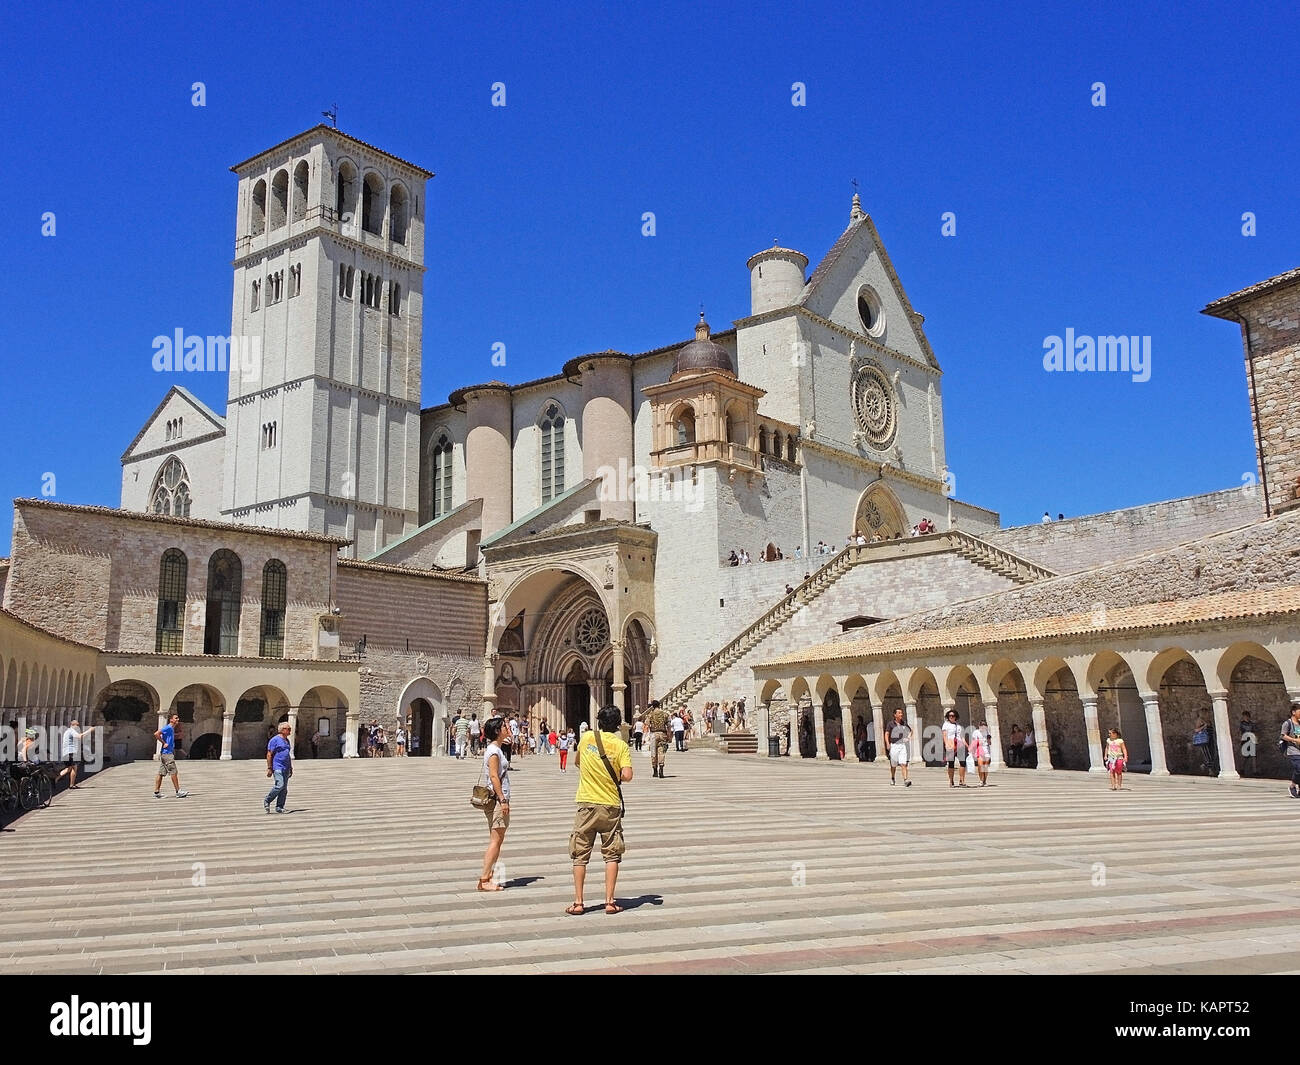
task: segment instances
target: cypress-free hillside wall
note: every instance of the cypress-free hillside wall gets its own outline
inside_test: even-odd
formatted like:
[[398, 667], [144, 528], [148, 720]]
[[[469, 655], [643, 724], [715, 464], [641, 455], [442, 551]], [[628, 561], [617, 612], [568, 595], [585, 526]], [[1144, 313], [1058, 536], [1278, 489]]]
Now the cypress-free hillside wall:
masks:
[[1070, 573], [1236, 528], [1264, 518], [1262, 491], [1256, 486], [1249, 486], [1047, 523], [1038, 523], [979, 533], [987, 541], [1060, 573]]

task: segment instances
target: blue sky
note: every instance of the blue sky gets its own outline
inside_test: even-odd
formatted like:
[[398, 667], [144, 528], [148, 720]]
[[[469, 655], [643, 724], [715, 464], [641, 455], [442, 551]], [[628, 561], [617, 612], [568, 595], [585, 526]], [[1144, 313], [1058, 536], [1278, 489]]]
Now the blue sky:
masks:
[[[1197, 313], [1209, 300], [1300, 264], [1300, 78], [1294, 65], [1300, 18], [1260, 4], [1018, 7], [884, 4], [570, 5], [555, 15], [512, 3], [452, 8], [396, 1], [378, 5], [10, 5], [0, 19], [0, 127], [11, 173], [0, 228], [9, 293], [0, 333], [0, 497], [39, 495], [48, 472], [62, 501], [117, 505], [121, 454], [171, 384], [150, 368], [154, 335], [229, 333], [236, 184], [228, 166], [314, 124], [337, 102], [341, 129], [437, 172], [428, 189], [424, 403], [442, 402], [454, 386], [501, 376], [516, 382], [554, 372], [564, 359], [595, 349], [643, 350], [687, 338], [702, 301], [716, 330], [748, 312], [746, 257], [778, 240], [819, 260], [846, 224], [854, 177], [942, 365], [948, 459], [960, 498], [1001, 511], [1006, 525], [1036, 520], [1043, 510], [1084, 513], [1238, 485], [1256, 466], [1238, 329]], [[1079, 335], [1151, 335], [1152, 379], [1043, 372], [1043, 339], [1070, 327]], [[222, 411], [224, 378], [190, 374], [182, 382]], [[0, 554], [8, 552], [11, 512], [0, 511]], [[507, 345], [505, 372], [489, 365], [494, 342]], [[505, 82], [507, 107], [491, 107], [492, 83]], [[657, 236], [641, 236], [642, 212], [656, 213]], [[957, 236], [941, 236], [941, 215], [955, 212]], [[206, 107], [191, 106], [193, 82], [205, 82]], [[792, 83], [806, 84], [806, 107], [792, 107]], [[56, 236], [40, 235], [45, 211], [56, 213]], [[1241, 235], [1245, 211], [1256, 215], [1257, 236]], [[1105, 82], [1106, 107], [1090, 103], [1096, 81]]]

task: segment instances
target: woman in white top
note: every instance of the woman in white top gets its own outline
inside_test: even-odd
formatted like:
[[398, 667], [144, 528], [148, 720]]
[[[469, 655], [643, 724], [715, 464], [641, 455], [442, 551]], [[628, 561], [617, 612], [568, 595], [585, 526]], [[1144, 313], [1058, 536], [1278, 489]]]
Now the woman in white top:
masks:
[[505, 728], [503, 718], [495, 717], [484, 723], [483, 734], [488, 743], [483, 756], [483, 772], [494, 797], [484, 810], [489, 824], [490, 840], [484, 855], [482, 872], [477, 885], [477, 891], [502, 891], [506, 886], [496, 881], [496, 868], [510, 816], [509, 762], [498, 742]]

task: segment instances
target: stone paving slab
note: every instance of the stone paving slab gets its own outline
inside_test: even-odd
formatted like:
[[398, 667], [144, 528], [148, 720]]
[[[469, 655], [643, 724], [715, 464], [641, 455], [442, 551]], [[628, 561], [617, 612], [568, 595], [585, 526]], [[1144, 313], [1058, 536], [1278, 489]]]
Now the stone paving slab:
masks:
[[[1003, 771], [990, 788], [949, 789], [940, 772], [917, 768], [913, 789], [890, 787], [885, 766], [736, 758], [695, 751], [672, 757], [668, 780], [649, 779], [644, 759], [635, 760], [619, 896], [636, 903], [621, 915], [564, 916], [572, 888], [566, 850], [577, 780], [546, 757], [527, 758], [512, 779], [515, 801], [503, 858], [509, 891], [490, 895], [473, 891], [486, 834], [482, 815], [467, 804], [477, 761], [409, 759], [303, 762], [296, 767], [287, 817], [266, 817], [260, 806], [267, 782], [258, 762], [181, 764], [187, 800], [153, 800], [151, 764], [116, 766], [0, 833], [0, 973], [545, 973], [1262, 973], [1300, 970], [1300, 937], [1289, 930], [1300, 861], [1287, 844], [1298, 808], [1279, 782], [1134, 778], [1120, 795], [1089, 774]], [[587, 905], [600, 901], [600, 861], [589, 872]]]

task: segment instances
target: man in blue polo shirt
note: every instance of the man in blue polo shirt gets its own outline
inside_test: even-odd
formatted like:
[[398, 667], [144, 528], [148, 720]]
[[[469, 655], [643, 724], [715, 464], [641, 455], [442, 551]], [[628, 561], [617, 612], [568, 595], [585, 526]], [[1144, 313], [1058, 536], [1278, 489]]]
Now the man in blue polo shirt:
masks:
[[178, 714], [174, 713], [169, 718], [168, 723], [154, 733], [154, 737], [161, 745], [159, 756], [159, 771], [156, 777], [154, 795], [158, 798], [162, 797], [161, 788], [163, 777], [169, 775], [174, 786], [176, 797], [183, 798], [189, 793], [180, 789], [178, 772], [175, 761], [175, 729], [180, 720]]
[[267, 757], [267, 776], [273, 778], [273, 787], [264, 800], [265, 813], [271, 813], [271, 802], [276, 801], [276, 814], [284, 814], [287, 797], [288, 780], [292, 773], [290, 736], [291, 730], [290, 722], [280, 722], [278, 733], [268, 742]]

